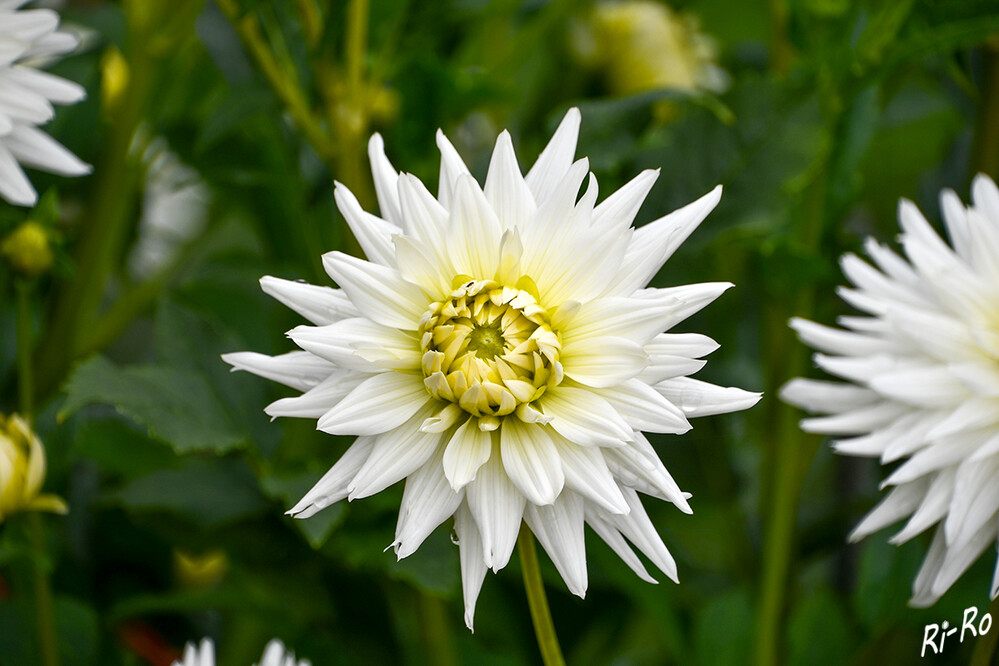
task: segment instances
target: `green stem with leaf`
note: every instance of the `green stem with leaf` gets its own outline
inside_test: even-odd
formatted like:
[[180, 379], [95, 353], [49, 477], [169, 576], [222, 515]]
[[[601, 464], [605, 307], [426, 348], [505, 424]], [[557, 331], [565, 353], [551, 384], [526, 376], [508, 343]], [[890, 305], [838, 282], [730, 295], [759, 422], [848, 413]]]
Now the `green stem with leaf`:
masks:
[[564, 666], [565, 662], [555, 630], [542, 579], [533, 535], [525, 525], [521, 529], [518, 538], [518, 550], [521, 562], [524, 584], [537, 641], [545, 666]]
[[[36, 511], [27, 516], [29, 536], [33, 552], [31, 565], [35, 602], [35, 614], [40, 661], [43, 666], [58, 666], [59, 660], [48, 568], [48, 557], [45, 546], [44, 526], [40, 516]], [[19, 408], [22, 417], [32, 426], [34, 389], [33, 383], [32, 350], [33, 341], [31, 305], [32, 283], [25, 279], [18, 279], [16, 285], [17, 364], [19, 393]]]

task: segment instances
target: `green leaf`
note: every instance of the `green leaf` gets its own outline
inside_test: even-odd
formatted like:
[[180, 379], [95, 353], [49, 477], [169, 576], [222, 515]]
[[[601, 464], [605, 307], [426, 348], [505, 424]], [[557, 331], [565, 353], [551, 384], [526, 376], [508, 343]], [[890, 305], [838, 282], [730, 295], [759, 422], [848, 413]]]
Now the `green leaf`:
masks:
[[151, 435], [168, 443], [179, 453], [202, 451], [222, 453], [245, 445], [246, 437], [235, 425], [205, 379], [195, 371], [173, 367], [143, 366], [121, 368], [102, 356], [96, 356], [78, 367], [66, 386], [67, 398], [58, 416], [61, 421], [87, 405], [94, 404], [110, 404], [120, 413], [145, 426]]
[[750, 654], [752, 646], [753, 610], [749, 592], [740, 588], [711, 599], [701, 606], [695, 623], [695, 637], [699, 663], [708, 666], [740, 665], [746, 663], [746, 655]]
[[252, 473], [243, 461], [219, 459], [195, 460], [187, 459], [181, 469], [162, 470], [132, 481], [110, 495], [110, 499], [133, 511], [146, 512], [167, 512], [176, 514], [204, 528], [213, 528], [258, 514], [268, 507], [270, 503], [259, 493]]
[[100, 624], [96, 610], [89, 605], [68, 597], [58, 597], [54, 604], [55, 623], [58, 633], [60, 660], [64, 666], [91, 666], [97, 663]]
[[147, 435], [125, 421], [116, 419], [104, 419], [87, 422], [81, 425], [76, 435], [74, 447], [76, 455], [84, 457], [97, 464], [104, 472], [130, 478], [147, 475], [160, 470], [175, 467], [178, 463], [178, 458], [169, 448], [159, 441], [151, 440]]

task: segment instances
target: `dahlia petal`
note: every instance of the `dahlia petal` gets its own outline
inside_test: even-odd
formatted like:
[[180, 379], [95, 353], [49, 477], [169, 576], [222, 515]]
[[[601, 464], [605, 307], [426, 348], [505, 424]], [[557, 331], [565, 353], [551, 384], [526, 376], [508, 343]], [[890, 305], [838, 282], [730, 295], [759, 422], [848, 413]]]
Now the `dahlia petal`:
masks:
[[958, 467], [950, 469], [952, 478], [953, 498], [950, 502], [946, 520], [943, 525], [948, 547], [970, 541], [973, 534], [981, 529], [985, 529], [986, 523], [993, 519], [999, 505], [999, 485], [994, 482], [999, 469], [999, 458], [994, 456], [982, 461], [966, 461]]
[[395, 267], [395, 250], [391, 236], [401, 234], [402, 230], [395, 224], [366, 212], [348, 188], [339, 182], [335, 182], [334, 197], [336, 204], [368, 260], [384, 266]]
[[672, 254], [716, 206], [721, 197], [722, 187], [718, 186], [709, 193], [692, 203], [650, 223], [638, 228], [633, 235], [626, 254], [624, 263], [613, 288], [608, 293], [612, 295], [628, 294], [648, 283]]
[[504, 419], [500, 429], [501, 459], [504, 468], [511, 481], [530, 502], [539, 505], [548, 505], [554, 502], [562, 490], [565, 478], [556, 447], [550, 435], [545, 431], [543, 426], [522, 423], [517, 419]]
[[807, 320], [795, 317], [789, 321], [789, 326], [796, 331], [800, 340], [811, 347], [827, 353], [856, 355], [865, 354], [875, 354], [891, 350], [891, 345], [889, 341], [875, 337], [849, 332], [815, 323]]
[[940, 205], [947, 230], [952, 243], [958, 255], [970, 264], [973, 251], [971, 244], [967, 218], [967, 212], [956, 193], [949, 189], [943, 189], [940, 195]]
[[324, 415], [344, 397], [353, 390], [372, 375], [355, 372], [350, 370], [338, 370], [318, 384], [299, 396], [284, 398], [278, 400], [268, 405], [263, 411], [273, 418], [284, 417], [318, 419]]
[[658, 382], [653, 388], [669, 401], [676, 406], [689, 418], [708, 416], [743, 410], [755, 405], [763, 395], [761, 393], [751, 392], [733, 387], [722, 387], [687, 377], [679, 377]]
[[454, 190], [460, 175], [466, 175], [470, 173], [468, 169], [453, 146], [440, 129], [436, 135], [438, 147], [441, 153], [441, 158], [438, 199], [441, 205], [446, 209], [450, 209]]
[[947, 547], [946, 554], [939, 571], [930, 589], [930, 594], [936, 598], [942, 596], [951, 586], [989, 546], [996, 541], [996, 528], [986, 530], [980, 530], [974, 533], [967, 543], [956, 546]]
[[925, 493], [929, 486], [929, 479], [921, 478], [912, 482], [899, 485], [892, 489], [886, 497], [879, 502], [877, 506], [868, 513], [849, 535], [848, 540], [854, 543], [869, 535], [897, 522], [914, 511], [919, 506]]
[[430, 248], [422, 241], [416, 238], [398, 235], [392, 238], [395, 248], [395, 262], [402, 277], [406, 280], [420, 286], [428, 293], [436, 293], [445, 294], [449, 292], [452, 275], [442, 270], [440, 263], [434, 260], [435, 251]]
[[962, 432], [993, 425], [999, 422], [999, 416], [994, 401], [982, 398], [973, 397], [958, 406], [948, 417], [927, 433], [927, 438], [947, 438]]
[[643, 581], [653, 584], [657, 584], [656, 580], [650, 576], [641, 561], [631, 548], [618, 530], [607, 521], [595, 513], [591, 508], [587, 507], [585, 511], [585, 520], [597, 534]]
[[419, 287], [403, 279], [397, 270], [368, 262], [335, 251], [323, 255], [323, 263], [328, 273], [340, 286], [363, 315], [383, 325], [406, 330], [415, 330], [422, 315], [428, 304], [428, 299]]
[[701, 334], [687, 333], [678, 334], [674, 333], [661, 333], [650, 342], [645, 344], [645, 350], [649, 354], [651, 362], [655, 364], [657, 356], [674, 357], [685, 357], [693, 359], [700, 358], [710, 354], [719, 348], [719, 344], [709, 337]]
[[[600, 449], [580, 446], [560, 436], [554, 438], [565, 477], [565, 487], [614, 514], [625, 513], [630, 510], [613, 475], [608, 466]], [[568, 494], [564, 492], [560, 498]]]
[[506, 566], [516, 543], [526, 502], [525, 496], [519, 491], [505, 471], [499, 445], [495, 444], [489, 459], [481, 467], [474, 481], [466, 486], [467, 504], [477, 526], [482, 543], [481, 556], [486, 566], [495, 572]]
[[481, 431], [475, 418], [468, 418], [455, 432], [449, 442], [443, 455], [443, 472], [454, 491], [460, 490], [469, 483], [474, 480], [479, 469], [489, 458], [492, 452], [492, 432]]
[[362, 467], [347, 486], [349, 501], [370, 496], [381, 491], [413, 473], [424, 464], [440, 445], [440, 434], [420, 432], [419, 427], [430, 412], [428, 408], [423, 408], [399, 427], [375, 436], [372, 451]]
[[[374, 435], [390, 431], [403, 425], [431, 400], [423, 385], [415, 375], [396, 372], [383, 372], [365, 380], [319, 420], [318, 429], [331, 434], [356, 435]], [[420, 425], [429, 414], [420, 419]]]
[[923, 563], [913, 583], [913, 595], [909, 602], [912, 607], [927, 607], [933, 604], [940, 597], [932, 593], [932, 586], [940, 571], [947, 554], [946, 544], [942, 528], [938, 529], [935, 534]]
[[299, 502], [286, 513], [297, 518], [308, 518], [324, 508], [347, 497], [349, 483], [356, 475], [372, 452], [374, 444], [374, 437], [358, 437], [341, 457], [303, 497]]
[[566, 375], [578, 382], [593, 387], [607, 387], [616, 385], [639, 374], [648, 364], [648, 356], [640, 344], [620, 337], [591, 337], [584, 342], [566, 343], [563, 347], [561, 358]]
[[343, 291], [329, 287], [312, 285], [302, 282], [283, 279], [265, 275], [260, 280], [261, 287], [264, 292], [315, 324], [322, 325], [329, 324], [344, 318], [357, 317], [360, 313]]
[[484, 188], [485, 195], [500, 222], [503, 229], [524, 228], [533, 215], [536, 208], [534, 198], [521, 173], [514, 150], [509, 132], [504, 130], [498, 136], [488, 170]]
[[89, 174], [92, 170], [91, 166], [83, 162], [63, 146], [43, 132], [31, 126], [15, 124], [13, 130], [2, 140], [7, 148], [23, 165], [63, 176], [79, 176]]
[[626, 487], [621, 489], [630, 508], [629, 513], [616, 515], [612, 514], [605, 514], [599, 508], [594, 511], [613, 525], [625, 536], [661, 571], [674, 582], [678, 583], [676, 563], [652, 524], [636, 492]]
[[546, 392], [540, 402], [545, 415], [551, 417], [550, 426], [568, 440], [583, 446], [618, 446], [632, 438], [632, 428], [605, 399], [591, 390], [561, 385]]
[[534, 200], [539, 203], [547, 199], [555, 190], [572, 163], [575, 152], [581, 120], [581, 115], [578, 108], [573, 107], [569, 109], [547, 145], [525, 177], [525, 181], [534, 196]]
[[368, 152], [378, 204], [383, 218], [399, 228], [405, 228], [405, 217], [402, 216], [397, 185], [400, 173], [392, 166], [385, 153], [384, 142], [380, 134], [376, 132], [371, 137], [368, 144]]
[[603, 451], [605, 461], [612, 473], [623, 485], [672, 503], [684, 513], [691, 514], [692, 510], [687, 502], [688, 494], [683, 492], [660, 460], [653, 447], [643, 434], [637, 432], [634, 440], [623, 447]]
[[465, 608], [464, 618], [467, 628], [473, 631], [474, 613], [477, 599], [488, 568], [483, 556], [484, 549], [482, 539], [467, 502], [460, 505], [455, 515], [455, 530], [458, 540], [464, 604]]
[[429, 535], [445, 520], [454, 514], [464, 499], [464, 492], [454, 490], [442, 470], [442, 458], [444, 447], [439, 445], [436, 452], [418, 469], [407, 478], [399, 514], [393, 547], [398, 558], [402, 559], [414, 553]]
[[37, 194], [12, 154], [0, 140], [0, 196], [13, 204], [23, 206], [34, 206], [37, 202]]
[[858, 409], [877, 400], [879, 396], [871, 390], [853, 385], [836, 382], [795, 378], [790, 381], [780, 389], [779, 398], [785, 402], [811, 412], [838, 413]]
[[610, 387], [598, 389], [595, 392], [609, 402], [614, 409], [635, 429], [649, 432], [679, 434], [689, 431], [691, 427], [684, 414], [679, 408], [650, 386], [637, 379], [631, 379]]
[[943, 470], [932, 479], [926, 492], [920, 504], [912, 514], [904, 528], [889, 539], [889, 543], [898, 545], [907, 541], [938, 522], [946, 515], [953, 496], [954, 489], [955, 471], [953, 467]]
[[336, 366], [325, 360], [307, 352], [292, 352], [273, 357], [253, 352], [236, 352], [222, 355], [222, 360], [234, 367], [232, 371], [243, 370], [304, 392], [318, 385], [336, 370]]
[[[410, 174], [402, 174], [398, 181], [399, 198], [403, 216], [406, 218], [406, 228], [409, 235], [421, 241], [432, 250], [438, 262], [443, 262], [446, 258], [445, 234], [448, 228], [449, 213], [427, 189], [419, 179]], [[441, 270], [447, 272], [448, 264], [442, 264]]]
[[16, 35], [22, 39], [32, 41], [56, 30], [59, 23], [59, 17], [56, 12], [46, 9], [24, 10], [10, 14], [4, 16], [4, 30]]
[[811, 433], [820, 433], [834, 435], [846, 435], [861, 434], [886, 425], [904, 414], [909, 410], [906, 406], [890, 402], [880, 402], [871, 406], [867, 406], [829, 416], [804, 419], [800, 421], [800, 426], [803, 431]]
[[415, 337], [399, 330], [380, 325], [362, 317], [341, 320], [325, 326], [300, 326], [287, 333], [289, 337], [303, 349], [336, 365], [361, 371], [372, 372], [387, 369], [406, 371], [416, 371], [420, 369], [422, 355]]
[[551, 506], [540, 506], [528, 504], [524, 515], [524, 519], [547, 553], [570, 591], [579, 598], [584, 598], [588, 582], [585, 551], [583, 498], [572, 492], [563, 492]]
[[881, 374], [870, 381], [870, 388], [885, 397], [919, 407], [933, 408], [954, 404], [969, 397], [969, 392], [963, 383], [954, 376], [950, 369], [945, 366], [916, 368]]
[[583, 340], [588, 338], [609, 336], [625, 338], [644, 345], [648, 343], [672, 321], [676, 310], [681, 305], [679, 301], [651, 303], [645, 299], [616, 297], [593, 300], [583, 303], [573, 319], [572, 325], [562, 333], [564, 342]]
[[16, 65], [5, 70], [4, 75], [8, 80], [46, 98], [51, 102], [57, 104], [73, 104], [82, 100], [86, 97], [86, 89], [76, 83], [37, 69], [20, 65]]
[[471, 175], [459, 176], [455, 186], [452, 204], [448, 247], [452, 264], [457, 273], [490, 279], [495, 275], [498, 269], [499, 254], [497, 251], [502, 233], [502, 228], [496, 215], [476, 181]]
[[610, 226], [618, 232], [625, 230], [631, 226], [639, 210], [659, 176], [660, 169], [646, 169], [618, 190], [612, 194], [594, 209], [593, 222], [594, 227]]

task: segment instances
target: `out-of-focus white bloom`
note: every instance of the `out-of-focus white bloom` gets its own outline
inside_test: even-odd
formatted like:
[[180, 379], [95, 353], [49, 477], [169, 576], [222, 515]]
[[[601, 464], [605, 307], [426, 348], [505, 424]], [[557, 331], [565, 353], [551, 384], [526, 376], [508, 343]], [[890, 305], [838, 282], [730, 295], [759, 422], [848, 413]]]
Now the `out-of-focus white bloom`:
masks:
[[[898, 209], [904, 258], [870, 238], [865, 247], [876, 268], [852, 254], [844, 255], [841, 268], [854, 287], [838, 291], [846, 302], [870, 316], [841, 316], [842, 330], [795, 318], [790, 322], [802, 340], [820, 352], [814, 358], [819, 368], [850, 383], [795, 379], [785, 386], [781, 396], [789, 403], [826, 415], [801, 421], [802, 430], [842, 437], [833, 444], [838, 453], [879, 458], [885, 464], [903, 460], [881, 485], [893, 489], [860, 523], [850, 537], [853, 542], [907, 517], [909, 522], [890, 541], [898, 545], [936, 525], [933, 542], [913, 585], [912, 606], [931, 606], [999, 536], [999, 350], [999, 191], [991, 180], [980, 174], [972, 185], [973, 206], [965, 208], [952, 190], [942, 192], [941, 203], [951, 246], [945, 244], [912, 203], [903, 199]], [[999, 591], [999, 565], [990, 590], [994, 599]]]
[[[307, 660], [296, 660], [294, 653], [287, 650], [280, 640], [273, 639], [268, 644], [260, 661], [256, 666], [311, 666], [311, 662]], [[213, 642], [206, 638], [201, 641], [200, 646], [196, 646], [192, 643], [188, 643], [185, 648], [182, 661], [174, 661], [173, 666], [215, 666], [215, 652]]]
[[147, 177], [144, 191], [142, 213], [138, 227], [137, 238], [129, 257], [128, 264], [132, 275], [141, 278], [147, 277], [166, 265], [175, 257], [181, 246], [193, 239], [205, 226], [211, 199], [210, 191], [195, 169], [182, 163], [176, 154], [169, 151], [164, 139], [156, 139], [146, 149], [143, 158], [147, 166]]
[[526, 177], [521, 174], [508, 132], [500, 133], [482, 189], [442, 132], [437, 137], [442, 156], [439, 192], [435, 199], [415, 176], [398, 173], [386, 158], [380, 135], [373, 136], [369, 149], [382, 219], [364, 211], [349, 190], [337, 183], [335, 200], [370, 261], [332, 252], [322, 258], [339, 290], [265, 276], [263, 289], [316, 324], [296, 328], [288, 334], [304, 350], [274, 357], [248, 352], [225, 355], [230, 364], [305, 392], [269, 405], [269, 415], [317, 418], [320, 431], [360, 437], [290, 513], [304, 518], [337, 501], [367, 497], [407, 478], [394, 545], [398, 558], [409, 556], [438, 525], [453, 515], [459, 546], [468, 627], [487, 568], [497, 572], [509, 562], [523, 520], [538, 538], [572, 592], [582, 597], [587, 587], [584, 521], [642, 578], [653, 581], [625, 538], [674, 581], [677, 567], [640, 502], [638, 492], [669, 501], [689, 514], [688, 495], [678, 487], [641, 431], [680, 434], [690, 429], [688, 418], [751, 407], [760, 395], [690, 379], [718, 344], [704, 335], [664, 333], [733, 285], [713, 283], [658, 289], [644, 286], [720, 200], [720, 186], [688, 206], [640, 228], [630, 226], [659, 173], [648, 169], [596, 206], [597, 184], [586, 159], [573, 162], [581, 114], [572, 108]]
[[91, 168], [37, 127], [50, 121], [54, 115], [53, 104], [73, 104], [85, 98], [85, 90], [77, 84], [38, 70], [34, 67], [38, 59], [64, 54], [77, 48], [77, 38], [69, 33], [57, 31], [60, 16], [50, 9], [20, 9], [28, 0], [0, 0], [0, 196], [15, 205], [32, 206], [37, 202], [37, 194], [22, 170], [21, 165], [67, 176], [77, 176], [89, 173]]
[[726, 71], [717, 64], [718, 50], [714, 40], [701, 32], [698, 20], [690, 14], [678, 14], [662, 3], [646, 0], [630, 0], [623, 2], [602, 2], [594, 7], [587, 21], [572, 32], [575, 54], [585, 63], [603, 71], [608, 87], [617, 94], [629, 94], [658, 89], [722, 92], [728, 87], [730, 79]]
[[45, 452], [41, 442], [25, 420], [15, 414], [5, 418], [0, 414], [0, 523], [12, 514], [24, 511], [44, 511], [56, 513], [67, 513], [66, 501], [56, 495], [40, 494], [46, 472]]

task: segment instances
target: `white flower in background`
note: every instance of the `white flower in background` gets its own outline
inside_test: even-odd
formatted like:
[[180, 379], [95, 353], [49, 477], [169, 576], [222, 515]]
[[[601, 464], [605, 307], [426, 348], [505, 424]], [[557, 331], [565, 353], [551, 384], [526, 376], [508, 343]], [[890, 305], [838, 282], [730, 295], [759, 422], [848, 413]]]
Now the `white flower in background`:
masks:
[[196, 170], [180, 161], [179, 157], [170, 151], [165, 139], [157, 138], [149, 143], [143, 154], [143, 161], [147, 168], [141, 216], [137, 231], [137, 237], [129, 256], [128, 265], [133, 276], [144, 279], [161, 269], [175, 258], [183, 245], [196, 237], [203, 229], [207, 220], [211, 197], [211, 192]]
[[37, 127], [50, 121], [54, 115], [53, 104], [73, 104], [85, 98], [85, 90], [77, 84], [38, 70], [32, 64], [36, 59], [64, 54], [75, 49], [78, 41], [72, 34], [57, 31], [60, 16], [50, 9], [19, 9], [28, 0], [0, 0], [0, 197], [15, 205], [32, 206], [37, 202], [37, 194], [22, 170], [21, 165], [67, 176], [78, 176], [90, 173], [90, 167]]
[[[941, 204], [952, 247], [943, 242], [912, 203], [903, 199], [900, 205], [901, 242], [908, 260], [870, 238], [865, 246], [877, 269], [850, 253], [842, 257], [842, 269], [854, 287], [840, 289], [840, 297], [869, 316], [841, 316], [843, 331], [796, 318], [790, 323], [805, 343], [820, 351], [814, 358], [819, 368], [850, 383], [795, 379], [781, 391], [786, 402], [826, 415], [801, 421], [802, 430], [841, 437], [834, 444], [837, 453], [880, 458], [884, 464], [902, 461], [882, 484], [893, 489], [860, 523], [850, 537], [853, 542], [907, 517], [909, 522], [890, 541], [898, 545], [936, 525], [933, 542], [913, 586], [912, 606], [931, 606], [999, 536], [999, 324], [999, 191], [989, 178], [979, 174], [972, 186], [973, 207], [965, 208], [952, 190], [942, 192]], [[999, 591], [999, 567], [990, 588], [993, 599]]]
[[274, 357], [249, 352], [227, 354], [227, 363], [305, 392], [267, 406], [268, 415], [317, 418], [320, 431], [360, 437], [290, 513], [305, 518], [339, 500], [365, 498], [407, 478], [393, 547], [399, 558], [409, 556], [438, 525], [453, 515], [458, 539], [468, 626], [487, 568], [497, 572], [509, 562], [523, 520], [538, 538], [572, 592], [583, 597], [588, 584], [583, 529], [587, 522], [641, 578], [653, 582], [625, 537], [674, 581], [677, 567], [639, 501], [639, 492], [668, 501], [689, 514], [688, 494], [681, 492], [641, 431], [679, 434], [691, 428], [686, 418], [745, 409], [760, 395], [690, 379], [717, 344], [703, 335], [663, 333], [722, 294], [731, 284], [711, 283], [660, 289], [643, 287], [720, 200], [720, 187], [684, 208], [635, 230], [630, 225], [659, 172], [648, 169], [597, 206], [597, 185], [585, 159], [573, 162], [581, 114], [572, 108], [527, 176], [522, 176], [508, 132], [499, 135], [483, 189], [441, 132], [437, 137], [442, 156], [439, 193], [436, 199], [415, 176], [398, 173], [386, 159], [380, 135], [373, 136], [369, 149], [382, 219], [365, 212], [345, 186], [337, 184], [334, 199], [370, 261], [331, 251], [322, 258], [340, 290], [264, 276], [262, 289], [316, 324], [295, 328], [288, 335], [304, 350]]
[[[256, 666], [311, 666], [311, 662], [307, 660], [296, 660], [293, 652], [287, 651], [281, 640], [273, 639], [268, 644], [260, 661]], [[174, 661], [172, 666], [216, 666], [214, 646], [211, 640], [206, 638], [201, 641], [200, 646], [196, 646], [192, 643], [188, 643], [185, 648], [182, 661]]]

